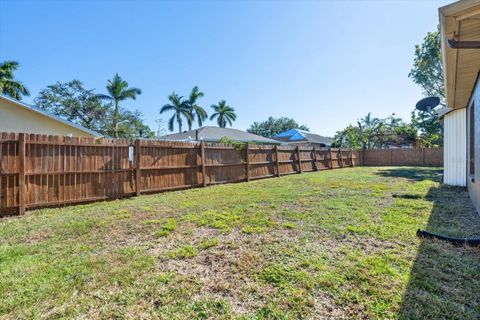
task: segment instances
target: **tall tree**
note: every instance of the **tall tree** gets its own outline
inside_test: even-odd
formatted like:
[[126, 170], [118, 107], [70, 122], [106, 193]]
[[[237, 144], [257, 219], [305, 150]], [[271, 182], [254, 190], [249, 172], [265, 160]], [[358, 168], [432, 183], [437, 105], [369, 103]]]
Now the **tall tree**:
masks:
[[188, 98], [185, 102], [190, 116], [187, 120], [189, 130], [191, 130], [193, 122], [197, 119], [198, 125], [201, 128], [203, 121], [205, 121], [208, 117], [207, 113], [197, 102], [198, 99], [204, 96], [204, 93], [199, 90], [198, 86], [195, 86], [192, 90]]
[[[423, 89], [424, 96], [438, 96], [441, 100], [441, 104], [445, 107], [445, 94], [441, 48], [440, 31], [438, 27], [436, 32], [428, 32], [424, 39], [422, 45], [415, 45], [415, 53], [414, 64], [408, 76]], [[411, 117], [412, 125], [420, 131], [420, 140], [423, 145], [428, 146], [439, 146], [443, 144], [442, 137], [441, 127], [436, 110], [430, 112], [414, 110]]]
[[66, 83], [57, 82], [40, 91], [39, 95], [33, 100], [37, 107], [50, 113], [61, 117], [90, 129], [100, 132], [104, 130], [103, 124], [109, 112], [110, 105], [103, 104], [99, 97], [95, 94], [93, 89], [85, 89], [81, 81], [77, 80], [73, 80]]
[[77, 80], [73, 80], [65, 83], [58, 82], [43, 89], [35, 99], [35, 104], [41, 109], [93, 130], [105, 136], [114, 136], [115, 134], [120, 138], [137, 138], [139, 137], [148, 138], [155, 136], [148, 126], [143, 122], [142, 115], [138, 110], [130, 111], [121, 107], [117, 110], [119, 119], [116, 131], [112, 121], [115, 111], [111, 102], [104, 104], [93, 89], [85, 89], [81, 81]]
[[304, 125], [299, 125], [293, 118], [281, 117], [277, 119], [270, 116], [267, 120], [259, 123], [258, 122], [254, 122], [247, 131], [251, 133], [266, 137], [271, 137], [277, 134], [293, 129], [298, 129], [306, 131], [310, 131], [308, 127]]
[[141, 90], [137, 88], [133, 88], [128, 87], [128, 83], [121, 78], [117, 73], [112, 80], [108, 80], [108, 83], [106, 87], [108, 94], [101, 94], [97, 95], [99, 98], [114, 102], [114, 112], [112, 116], [113, 118], [114, 137], [118, 137], [118, 125], [120, 120], [119, 105], [120, 102], [129, 99], [135, 100], [137, 96], [141, 94]]
[[5, 61], [2, 63], [0, 63], [0, 93], [11, 97], [18, 100], [22, 100], [22, 95], [29, 96], [30, 94], [28, 89], [19, 81], [15, 80], [14, 72], [20, 67], [19, 63], [15, 61]]
[[417, 84], [422, 87], [425, 96], [436, 96], [442, 99], [442, 103], [444, 103], [445, 94], [444, 91], [444, 84], [441, 45], [439, 26], [436, 32], [428, 32], [424, 39], [422, 45], [415, 45], [415, 57], [413, 66], [408, 76]]
[[381, 121], [379, 118], [373, 117], [370, 112], [363, 118], [362, 118], [357, 122], [360, 134], [362, 146], [362, 149], [371, 149], [376, 147], [376, 142], [375, 135], [380, 131]]
[[166, 104], [161, 108], [160, 113], [161, 114], [168, 111], [174, 111], [173, 116], [169, 119], [168, 123], [168, 127], [170, 131], [174, 131], [174, 122], [176, 121], [178, 124], [180, 134], [182, 131], [182, 127], [183, 121], [182, 117], [186, 117], [187, 121], [191, 121], [191, 119], [188, 106], [186, 102], [183, 97], [174, 92], [168, 96], [169, 104]]
[[212, 120], [217, 119], [217, 123], [219, 127], [225, 128], [227, 124], [228, 123], [231, 127], [234, 120], [235, 122], [236, 118], [235, 109], [226, 104], [226, 100], [222, 100], [217, 104], [211, 105], [211, 108], [213, 108], [215, 112], [211, 115], [210, 120]]

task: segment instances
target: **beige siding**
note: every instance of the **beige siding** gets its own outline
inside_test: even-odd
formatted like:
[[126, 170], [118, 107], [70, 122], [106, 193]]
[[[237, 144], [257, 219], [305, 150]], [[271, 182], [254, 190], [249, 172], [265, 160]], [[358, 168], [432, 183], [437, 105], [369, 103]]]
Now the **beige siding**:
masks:
[[53, 135], [87, 137], [95, 137], [93, 135], [62, 122], [51, 118], [47, 116], [17, 105], [15, 103], [5, 99], [0, 99], [0, 132], [18, 132], [44, 134]]
[[466, 109], [459, 109], [446, 114], [444, 118], [444, 183], [449, 185], [460, 186], [466, 186]]

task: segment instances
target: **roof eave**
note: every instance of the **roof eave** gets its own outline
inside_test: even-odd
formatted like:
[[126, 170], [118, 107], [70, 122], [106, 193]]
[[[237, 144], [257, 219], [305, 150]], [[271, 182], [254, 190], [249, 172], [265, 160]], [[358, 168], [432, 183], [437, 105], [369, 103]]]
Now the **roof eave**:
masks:
[[93, 137], [99, 138], [103, 136], [94, 131], [66, 120], [59, 117], [54, 116], [40, 110], [23, 102], [4, 95], [0, 94], [0, 98], [2, 98], [26, 109], [28, 110], [44, 116], [51, 119], [62, 123], [68, 126], [72, 127], [89, 134], [95, 136]]
[[[480, 0], [463, 0], [445, 6], [438, 9], [440, 28], [443, 71], [445, 87], [446, 106], [453, 109], [464, 108], [468, 97], [466, 92], [470, 87], [470, 75], [466, 76], [465, 71], [468, 66], [463, 59], [464, 55], [459, 55], [459, 49], [453, 49], [448, 46], [447, 39], [454, 39], [461, 40], [465, 35], [465, 28], [461, 28], [461, 22], [476, 16], [480, 15]], [[457, 73], [461, 72], [460, 80]]]

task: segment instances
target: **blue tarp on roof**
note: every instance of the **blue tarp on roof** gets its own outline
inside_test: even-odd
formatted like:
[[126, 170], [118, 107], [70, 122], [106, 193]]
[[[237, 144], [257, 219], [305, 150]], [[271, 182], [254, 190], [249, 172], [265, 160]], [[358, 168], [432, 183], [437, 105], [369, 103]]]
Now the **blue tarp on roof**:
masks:
[[288, 141], [300, 141], [305, 140], [305, 136], [304, 136], [302, 131], [297, 129], [292, 129], [290, 130], [289, 130], [279, 134], [272, 136], [275, 138], [288, 138]]
[[287, 131], [286, 131], [273, 136], [272, 139], [289, 143], [306, 142], [318, 144], [325, 146], [330, 146], [332, 142], [332, 139], [327, 137], [321, 136], [317, 134], [311, 133], [310, 132], [298, 129], [292, 129]]

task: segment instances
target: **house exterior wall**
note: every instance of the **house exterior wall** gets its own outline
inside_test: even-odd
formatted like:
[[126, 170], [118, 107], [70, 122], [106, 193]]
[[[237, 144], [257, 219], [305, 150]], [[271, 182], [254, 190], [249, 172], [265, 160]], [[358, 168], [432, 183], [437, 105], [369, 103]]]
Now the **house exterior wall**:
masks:
[[[470, 195], [473, 203], [480, 213], [480, 135], [480, 87], [477, 83], [469, 103], [469, 108], [473, 103], [475, 107], [474, 110], [475, 111], [474, 118], [474, 133], [475, 137], [474, 154], [474, 164], [475, 172], [472, 176], [467, 168], [467, 184]], [[467, 159], [470, 159], [470, 152], [469, 148], [470, 144], [470, 130], [467, 130]], [[470, 123], [469, 110], [467, 110], [467, 124], [469, 127]]]
[[466, 154], [466, 136], [467, 132], [466, 127], [466, 109], [462, 108], [451, 112], [445, 115], [443, 124], [444, 128], [444, 183], [448, 185], [459, 186], [466, 186], [466, 168], [467, 161]]
[[21, 107], [10, 101], [2, 99], [0, 101], [0, 132], [18, 132], [42, 134], [65, 136], [88, 137], [95, 137], [93, 135], [71, 126], [31, 110]]

